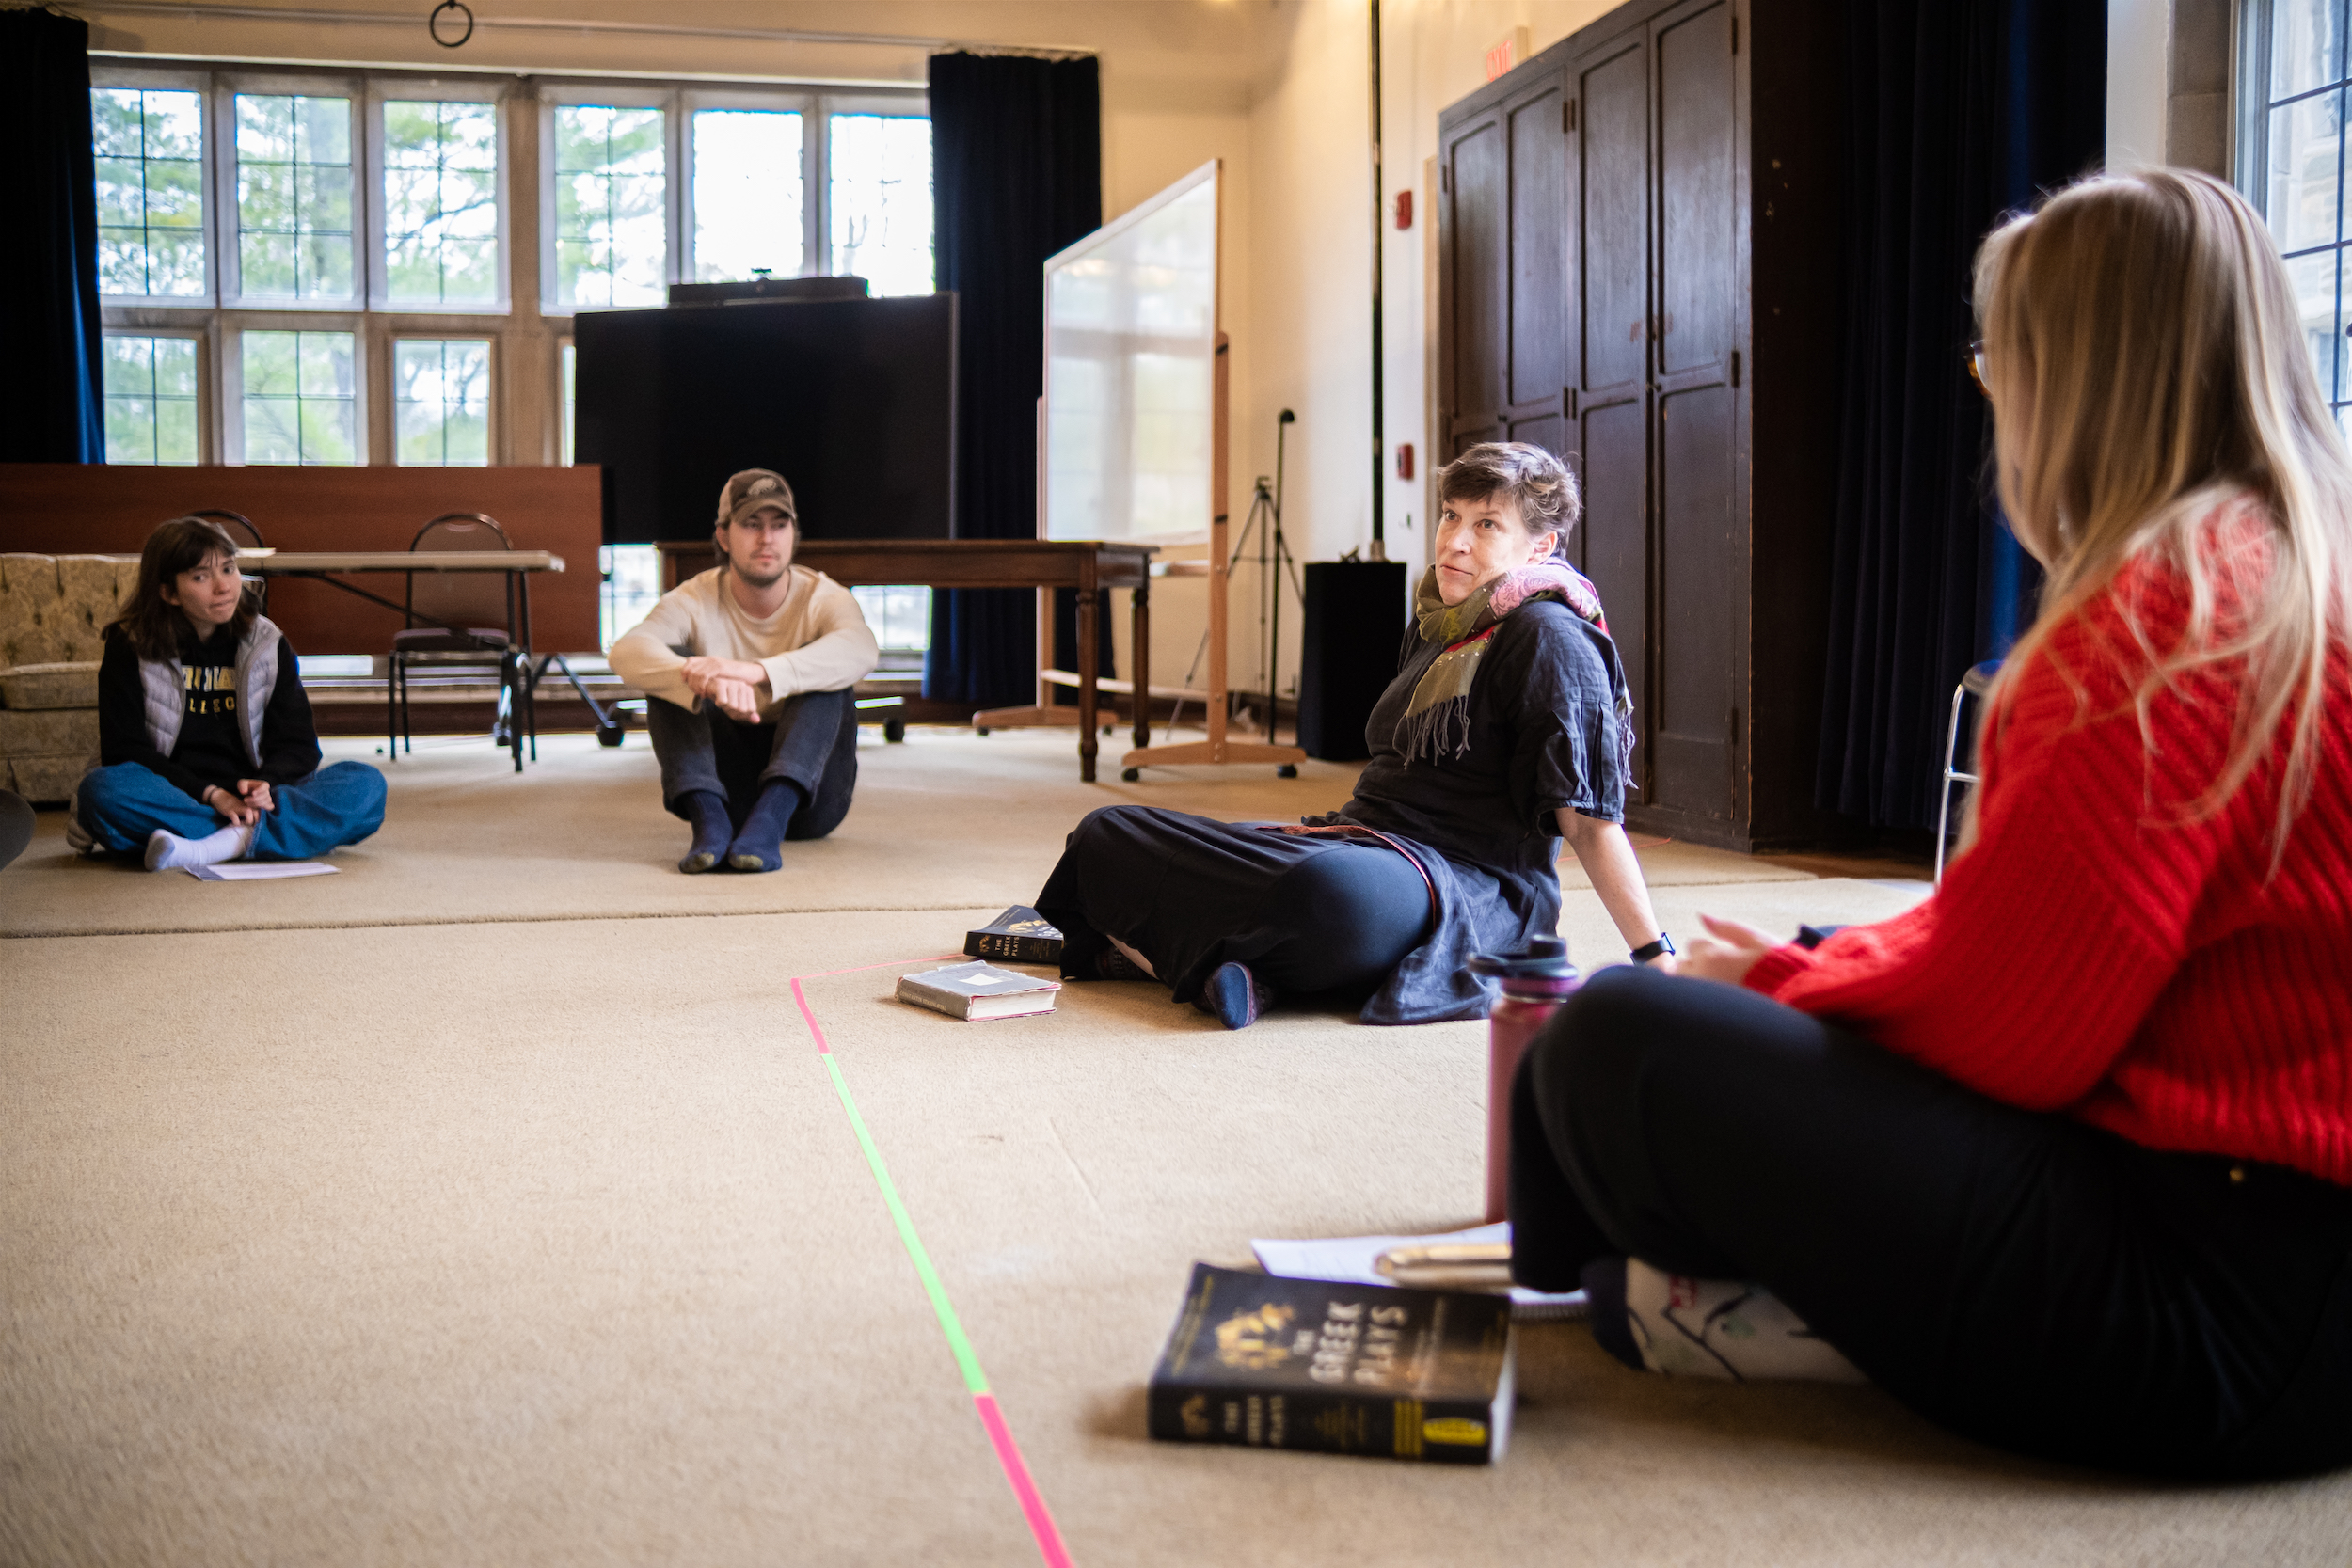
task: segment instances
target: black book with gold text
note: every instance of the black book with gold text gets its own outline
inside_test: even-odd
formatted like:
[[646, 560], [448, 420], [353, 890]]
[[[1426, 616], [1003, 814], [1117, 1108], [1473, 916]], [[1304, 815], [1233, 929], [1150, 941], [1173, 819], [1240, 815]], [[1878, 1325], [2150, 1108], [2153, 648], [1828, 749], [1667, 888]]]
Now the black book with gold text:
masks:
[[1006, 961], [1045, 964], [1058, 962], [1063, 945], [1063, 934], [1034, 909], [1013, 906], [983, 927], [968, 932], [963, 950], [967, 956]]
[[1183, 1308], [1150, 1386], [1149, 1428], [1152, 1438], [1476, 1465], [1500, 1460], [1507, 1444], [1515, 1389], [1509, 1298], [1501, 1295], [1286, 1278], [1198, 1263]]

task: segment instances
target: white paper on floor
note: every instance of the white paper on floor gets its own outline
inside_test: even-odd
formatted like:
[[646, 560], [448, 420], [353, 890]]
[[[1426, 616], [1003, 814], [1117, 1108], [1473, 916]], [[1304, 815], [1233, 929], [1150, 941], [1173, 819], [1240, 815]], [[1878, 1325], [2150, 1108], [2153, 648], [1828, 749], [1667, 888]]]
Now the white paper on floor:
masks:
[[[1377, 1270], [1376, 1261], [1381, 1253], [1399, 1246], [1501, 1243], [1511, 1240], [1508, 1221], [1437, 1235], [1383, 1235], [1315, 1240], [1254, 1240], [1251, 1244], [1258, 1260], [1269, 1274], [1284, 1277], [1391, 1285], [1396, 1282]], [[1587, 1304], [1584, 1292], [1546, 1293], [1515, 1285], [1510, 1291], [1516, 1319], [1581, 1317]]]
[[340, 867], [319, 862], [227, 862], [206, 866], [183, 868], [199, 880], [219, 881], [266, 880], [339, 873]]

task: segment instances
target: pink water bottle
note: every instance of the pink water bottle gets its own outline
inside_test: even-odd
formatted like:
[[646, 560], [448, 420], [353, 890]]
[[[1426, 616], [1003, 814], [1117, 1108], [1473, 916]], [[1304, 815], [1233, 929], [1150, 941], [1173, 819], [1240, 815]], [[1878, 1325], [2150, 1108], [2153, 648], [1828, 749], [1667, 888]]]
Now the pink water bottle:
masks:
[[1472, 973], [1500, 981], [1503, 994], [1489, 1015], [1489, 1038], [1486, 1222], [1490, 1223], [1507, 1218], [1511, 1093], [1519, 1063], [1531, 1040], [1581, 982], [1578, 970], [1568, 961], [1566, 941], [1557, 936], [1532, 937], [1524, 952], [1496, 956], [1473, 955], [1467, 964]]

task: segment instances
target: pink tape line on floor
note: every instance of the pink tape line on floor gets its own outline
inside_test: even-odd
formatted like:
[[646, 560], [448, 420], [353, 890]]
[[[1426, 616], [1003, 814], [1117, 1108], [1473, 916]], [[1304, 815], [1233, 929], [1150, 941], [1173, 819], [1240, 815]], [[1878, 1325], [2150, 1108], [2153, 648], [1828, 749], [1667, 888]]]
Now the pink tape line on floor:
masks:
[[[818, 975], [793, 976], [790, 989], [902, 1241], [923, 1284], [998, 1459], [1047, 1568], [1071, 1568], [1071, 1560], [1050, 1513], [1036, 1485], [934, 1267], [905, 1208], [803, 990], [802, 980]], [[838, 974], [936, 959], [910, 959], [823, 973]]]

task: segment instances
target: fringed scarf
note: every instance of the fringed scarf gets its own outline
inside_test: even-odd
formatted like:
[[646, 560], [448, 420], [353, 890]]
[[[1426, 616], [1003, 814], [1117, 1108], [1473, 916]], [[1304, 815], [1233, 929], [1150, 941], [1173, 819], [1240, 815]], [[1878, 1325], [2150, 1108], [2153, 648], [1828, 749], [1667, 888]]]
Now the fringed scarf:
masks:
[[[1419, 679], [1393, 737], [1407, 765], [1419, 754], [1434, 761], [1467, 752], [1470, 739], [1470, 697], [1479, 667], [1500, 622], [1523, 604], [1541, 598], [1558, 601], [1606, 634], [1608, 629], [1597, 591], [1582, 575], [1557, 557], [1506, 573], [1476, 590], [1459, 605], [1446, 606], [1438, 594], [1434, 566], [1425, 573], [1415, 594], [1416, 627], [1423, 643], [1443, 648]], [[1630, 695], [1622, 689], [1614, 693], [1620, 775], [1628, 772], [1633, 738]]]

